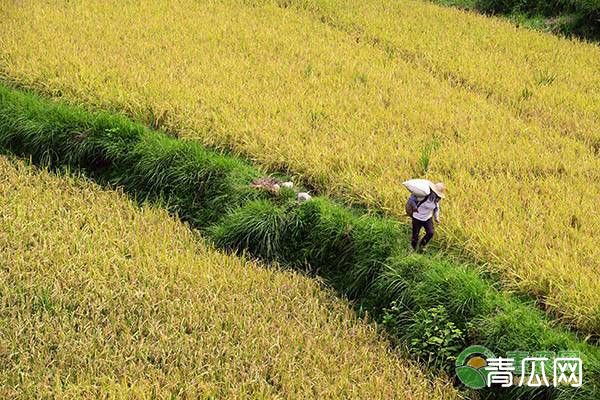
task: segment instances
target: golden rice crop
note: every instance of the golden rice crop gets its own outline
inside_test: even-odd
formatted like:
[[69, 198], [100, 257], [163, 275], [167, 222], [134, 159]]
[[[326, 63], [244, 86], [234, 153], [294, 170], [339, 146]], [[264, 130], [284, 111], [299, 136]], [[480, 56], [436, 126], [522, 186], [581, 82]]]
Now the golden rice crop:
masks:
[[401, 2], [371, 0], [357, 1], [323, 0], [293, 0], [289, 3], [310, 11], [320, 17], [325, 17], [328, 22], [383, 46], [448, 81], [483, 95], [494, 102], [505, 106], [520, 118], [547, 128], [553, 128], [564, 134], [581, 140], [600, 154], [600, 66], [600, 46], [575, 40], [567, 41], [555, 36], [518, 28], [505, 20], [488, 18], [470, 12], [436, 6], [427, 1], [408, 0]]
[[58, 177], [0, 157], [0, 315], [0, 397], [7, 398], [365, 398], [447, 399], [459, 397], [447, 380], [426, 378], [414, 364], [400, 360], [371, 325], [357, 319], [352, 310], [313, 280], [294, 273], [261, 267], [251, 262], [219, 253], [201, 242], [190, 230], [157, 208], [139, 208], [119, 193], [104, 191], [92, 183], [68, 177]]
[[[403, 21], [402, 13], [383, 18], [388, 25], [404, 25], [409, 32], [398, 30], [398, 43], [364, 39], [368, 28], [384, 30], [375, 24], [352, 32], [297, 8], [281, 8], [258, 1], [156, 1], [152, 3], [83, 0], [53, 3], [26, 1], [8, 4], [0, 12], [0, 70], [6, 79], [81, 103], [125, 112], [137, 119], [210, 145], [229, 147], [270, 168], [287, 168], [329, 193], [383, 209], [402, 217], [406, 193], [399, 182], [419, 174], [447, 182], [451, 197], [443, 207], [441, 237], [446, 246], [463, 249], [475, 259], [489, 263], [510, 288], [538, 296], [548, 310], [583, 329], [600, 333], [600, 249], [597, 245], [600, 216], [595, 210], [599, 196], [600, 159], [583, 134], [566, 134], [561, 123], [545, 124], [543, 116], [526, 118], [511, 96], [521, 91], [525, 79], [508, 60], [466, 77], [494, 88], [494, 95], [459, 80], [470, 55], [476, 63], [506, 57], [511, 39], [523, 45], [514, 53], [552, 65], [551, 54], [572, 52], [585, 77], [598, 50], [591, 45], [543, 36], [479, 17], [413, 2], [408, 8], [397, 6], [415, 20]], [[558, 87], [582, 87], [576, 95], [592, 102], [595, 94], [576, 67], [532, 96], [547, 92], [545, 103], [530, 103], [566, 122], [570, 112], [556, 111], [573, 96]], [[425, 18], [440, 19], [448, 36], [442, 41], [440, 32], [428, 39]], [[470, 48], [479, 40], [489, 43], [480, 50], [455, 50], [464, 64], [453, 64], [450, 44]], [[593, 126], [588, 106], [579, 117], [570, 120]], [[434, 62], [447, 67], [448, 74], [435, 72]], [[484, 35], [488, 26], [503, 39]], [[379, 9], [371, 1], [370, 18]], [[474, 27], [462, 32], [461, 23]], [[434, 149], [428, 158], [426, 148]]]

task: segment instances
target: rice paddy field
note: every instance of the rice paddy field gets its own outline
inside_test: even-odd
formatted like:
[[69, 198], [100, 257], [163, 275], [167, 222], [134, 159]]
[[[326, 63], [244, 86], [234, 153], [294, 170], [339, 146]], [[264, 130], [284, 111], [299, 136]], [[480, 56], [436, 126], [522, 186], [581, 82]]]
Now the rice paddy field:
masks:
[[[395, 398], [410, 399], [497, 398], [600, 398], [600, 252], [598, 245], [600, 178], [600, 46], [513, 27], [508, 22], [415, 0], [308, 0], [0, 1], [0, 152], [30, 160], [0, 157], [0, 398]], [[448, 378], [459, 350], [476, 343], [495, 351], [578, 352], [584, 363], [584, 387], [517, 388], [508, 390], [458, 391], [458, 379]], [[433, 249], [417, 255], [409, 248], [404, 206], [407, 194], [401, 182], [415, 176], [445, 182], [449, 189]], [[294, 179], [294, 188], [275, 192], [255, 188], [271, 172], [271, 178]], [[298, 202], [296, 194], [311, 188], [313, 200]]]
[[371, 324], [357, 318], [346, 302], [340, 300], [313, 279], [220, 253], [203, 242], [197, 234], [159, 208], [137, 205], [118, 192], [104, 190], [89, 181], [71, 175], [47, 173], [20, 162], [0, 156], [0, 361], [0, 398], [107, 398], [170, 398], [295, 398], [456, 399], [461, 398], [446, 378], [425, 376], [419, 366], [390, 353], [389, 344]]
[[402, 218], [406, 193], [400, 182], [417, 175], [446, 182], [450, 193], [442, 214], [441, 239], [444, 247], [482, 263], [499, 276], [506, 289], [534, 296], [549, 314], [593, 336], [600, 333], [600, 249], [597, 244], [600, 216], [595, 207], [600, 196], [600, 120], [600, 47], [516, 28], [508, 23], [419, 1], [333, 0], [263, 1], [87, 1], [25, 1], [3, 3], [0, 12], [0, 73], [4, 80], [91, 107], [123, 112], [140, 121], [182, 137], [197, 139], [208, 145], [241, 153], [269, 170], [288, 170], [325, 193], [382, 210]]
[[[65, 169], [80, 174], [107, 188], [124, 193], [139, 204], [151, 204], [188, 223], [213, 245], [239, 255], [280, 265], [315, 277], [350, 301], [354, 309], [378, 322], [388, 335], [392, 351], [401, 356], [409, 356], [432, 374], [454, 371], [455, 358], [460, 349], [473, 344], [483, 345], [492, 351], [504, 353], [519, 348], [550, 352], [575, 352], [582, 357], [586, 370], [583, 386], [483, 392], [480, 398], [515, 399], [542, 397], [546, 399], [600, 398], [600, 353], [588, 337], [569, 330], [552, 320], [531, 301], [502, 290], [479, 266], [431, 253], [417, 254], [410, 249], [407, 229], [394, 219], [347, 207], [324, 195], [300, 203], [293, 188], [276, 192], [256, 188], [257, 181], [264, 173], [243, 159], [201, 146], [196, 140], [184, 140], [106, 111], [94, 112], [29, 92], [0, 86], [0, 149], [60, 175]], [[105, 245], [100, 243], [97, 252], [102, 252]], [[103, 354], [98, 354], [99, 362], [104, 360]]]

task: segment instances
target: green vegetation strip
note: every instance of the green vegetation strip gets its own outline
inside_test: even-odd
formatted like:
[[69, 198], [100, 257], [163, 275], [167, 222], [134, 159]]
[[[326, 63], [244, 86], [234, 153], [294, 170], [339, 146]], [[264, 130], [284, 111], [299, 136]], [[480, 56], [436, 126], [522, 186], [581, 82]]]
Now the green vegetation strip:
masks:
[[[553, 324], [533, 304], [496, 289], [493, 284], [481, 276], [476, 267], [409, 252], [408, 231], [396, 221], [349, 209], [326, 198], [318, 197], [306, 202], [297, 202], [294, 190], [284, 188], [277, 195], [250, 187], [251, 181], [264, 175], [245, 161], [204, 148], [196, 142], [181, 140], [132, 122], [123, 117], [102, 112], [91, 113], [81, 108], [44, 99], [35, 95], [0, 86], [0, 146], [38, 164], [79, 169], [101, 183], [120, 187], [140, 200], [158, 202], [201, 230], [219, 246], [236, 251], [245, 251], [257, 258], [311, 271], [322, 276], [337, 290], [355, 301], [359, 307], [383, 323], [395, 337], [417, 357], [431, 366], [450, 370], [455, 356], [468, 344], [480, 344], [503, 356], [510, 351], [580, 351], [584, 359], [584, 385], [578, 389], [567, 387], [540, 389], [547, 398], [600, 398], [600, 349], [582, 341], [573, 333]], [[495, 398], [520, 398], [542, 394], [525, 388], [516, 388], [503, 392], [494, 391]]]
[[477, 11], [491, 15], [503, 15], [508, 17], [518, 24], [549, 31], [559, 34], [579, 36], [589, 40], [600, 40], [600, 1], [596, 0], [431, 0], [435, 3], [447, 6], [452, 6]]

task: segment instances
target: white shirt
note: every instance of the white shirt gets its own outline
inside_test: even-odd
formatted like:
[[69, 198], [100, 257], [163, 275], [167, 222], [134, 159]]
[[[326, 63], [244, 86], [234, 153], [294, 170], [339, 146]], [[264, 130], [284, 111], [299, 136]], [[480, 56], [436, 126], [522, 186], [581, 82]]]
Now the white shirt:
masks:
[[436, 220], [439, 216], [439, 202], [435, 201], [436, 197], [434, 195], [430, 195], [428, 198], [417, 207], [418, 200], [414, 199], [413, 203], [417, 211], [413, 212], [412, 216], [416, 219], [424, 222], [430, 219], [435, 216]]

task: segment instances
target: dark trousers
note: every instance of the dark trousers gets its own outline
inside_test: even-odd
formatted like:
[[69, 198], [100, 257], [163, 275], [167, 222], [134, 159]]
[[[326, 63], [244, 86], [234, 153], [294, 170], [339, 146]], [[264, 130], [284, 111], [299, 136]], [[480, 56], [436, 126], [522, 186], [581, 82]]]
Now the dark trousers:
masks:
[[425, 228], [425, 235], [422, 239], [420, 244], [422, 249], [433, 237], [435, 232], [434, 229], [433, 219], [431, 218], [426, 221], [421, 221], [415, 218], [412, 218], [412, 233], [411, 244], [413, 249], [417, 249], [419, 242], [419, 237], [421, 228]]

